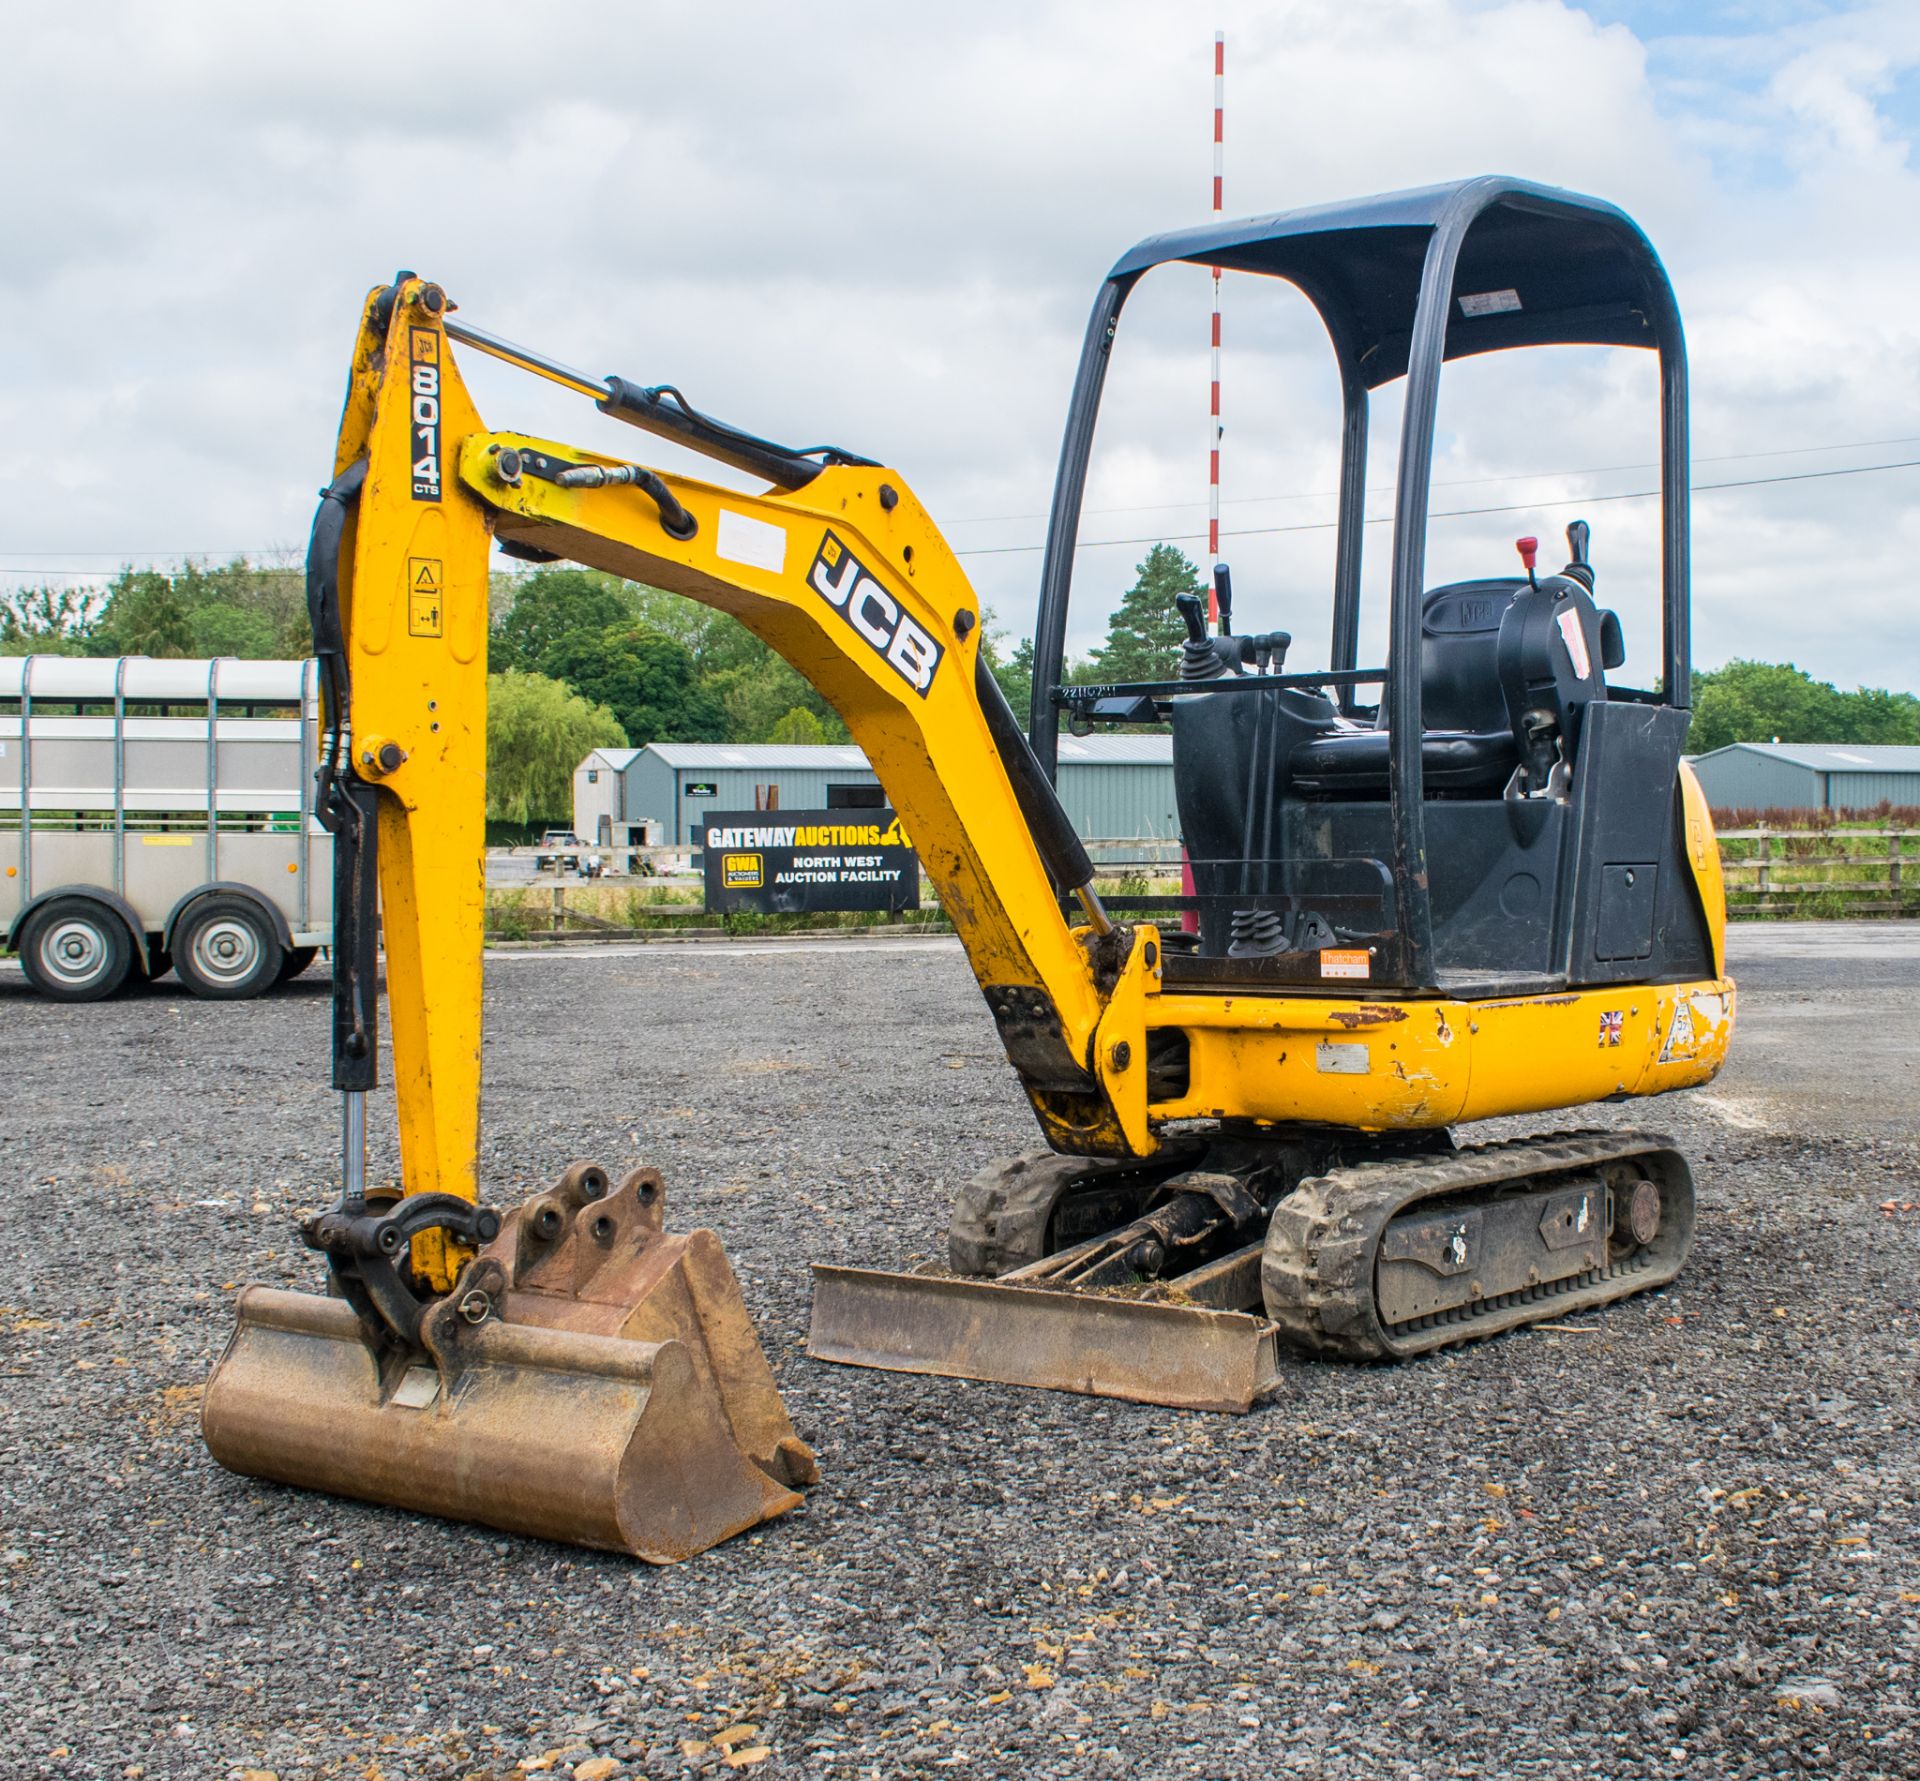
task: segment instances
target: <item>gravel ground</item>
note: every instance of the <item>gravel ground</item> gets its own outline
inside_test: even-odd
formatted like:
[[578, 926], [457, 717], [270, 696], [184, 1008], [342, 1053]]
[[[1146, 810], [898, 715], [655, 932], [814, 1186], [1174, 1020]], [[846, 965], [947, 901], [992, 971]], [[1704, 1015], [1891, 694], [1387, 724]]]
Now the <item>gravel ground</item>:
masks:
[[243, 1280], [318, 1281], [290, 1230], [296, 1211], [328, 1198], [337, 1110], [323, 1082], [326, 992], [317, 975], [255, 1005], [199, 1005], [167, 986], [80, 1010], [43, 1004], [0, 969], [0, 1150], [7, 1172], [5, 1334], [2, 1775], [126, 1777], [674, 1776], [736, 1764], [763, 1774], [1177, 1776], [1920, 1775], [1920, 1466], [1914, 1397], [1920, 1229], [1920, 928], [1742, 931], [1743, 1026], [1730, 1068], [1709, 1092], [1598, 1116], [1666, 1125], [1696, 1158], [1704, 1213], [1694, 1261], [1670, 1290], [1580, 1319], [1580, 1333], [1518, 1335], [1393, 1370], [1291, 1365], [1277, 1403], [1239, 1420], [823, 1366], [805, 1360], [809, 1259], [896, 1263], [940, 1247], [951, 1184], [981, 1157], [1035, 1142], [964, 961], [949, 941], [640, 949], [490, 962], [486, 1179], [505, 1203], [578, 1154], [663, 1168], [676, 1229], [709, 1222], [723, 1234], [797, 1423], [820, 1450], [825, 1480], [794, 1517], [670, 1571], [256, 1484], [218, 1471], [197, 1442], [196, 1397]]

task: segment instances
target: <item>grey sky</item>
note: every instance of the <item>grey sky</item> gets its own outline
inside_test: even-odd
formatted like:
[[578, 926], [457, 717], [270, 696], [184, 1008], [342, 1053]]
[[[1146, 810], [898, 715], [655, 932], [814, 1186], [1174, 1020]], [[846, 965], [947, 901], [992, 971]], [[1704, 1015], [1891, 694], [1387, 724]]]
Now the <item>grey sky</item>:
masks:
[[[1462, 5], [1456, 0], [1303, 0], [1291, 5], [735, 5], [283, 7], [182, 1], [13, 10], [0, 86], [14, 166], [0, 199], [9, 251], [0, 274], [0, 581], [113, 569], [120, 561], [297, 549], [328, 462], [356, 309], [366, 288], [405, 264], [444, 282], [469, 319], [593, 371], [681, 384], [708, 409], [800, 444], [831, 438], [897, 465], [946, 529], [1009, 631], [1030, 623], [1041, 524], [1084, 312], [1105, 269], [1134, 239], [1205, 216], [1212, 26], [1229, 31], [1228, 209], [1243, 214], [1497, 170], [1599, 192], [1636, 214], [1669, 264], [1690, 329], [1699, 484], [1920, 460], [1920, 177], [1910, 163], [1920, 80], [1920, 10], [1909, 6]], [[1653, 503], [1595, 498], [1649, 487], [1653, 381], [1637, 355], [1560, 353], [1459, 366], [1444, 394], [1435, 508], [1521, 505], [1517, 513], [1435, 521], [1434, 574], [1504, 572], [1517, 532], [1553, 539], [1583, 497], [1607, 596], [1650, 646]], [[1697, 658], [1786, 657], [1839, 682], [1920, 686], [1920, 618], [1908, 589], [1920, 551], [1920, 468], [1707, 492], [1695, 497]], [[1329, 535], [1272, 529], [1330, 518], [1335, 406], [1330, 364], [1298, 298], [1240, 279], [1227, 290], [1225, 513], [1246, 620], [1295, 630], [1302, 664], [1322, 658]], [[1205, 276], [1185, 267], [1153, 275], [1125, 318], [1084, 531], [1089, 539], [1171, 538], [1198, 556], [1205, 515]], [[631, 454], [639, 438], [562, 395], [484, 365], [471, 374], [488, 421]], [[1146, 546], [1130, 542], [1083, 552], [1074, 632], [1084, 647]], [[1374, 483], [1390, 477], [1392, 398], [1379, 414]], [[1376, 586], [1387, 537], [1368, 535]]]

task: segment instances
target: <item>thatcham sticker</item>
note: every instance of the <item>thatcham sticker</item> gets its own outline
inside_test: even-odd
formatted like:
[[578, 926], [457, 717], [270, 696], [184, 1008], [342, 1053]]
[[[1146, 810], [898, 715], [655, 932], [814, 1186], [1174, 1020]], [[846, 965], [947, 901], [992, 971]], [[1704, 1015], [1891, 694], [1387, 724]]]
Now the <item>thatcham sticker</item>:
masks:
[[830, 530], [824, 535], [808, 574], [812, 586], [888, 664], [922, 697], [926, 696], [942, 659], [943, 648], [890, 596]]

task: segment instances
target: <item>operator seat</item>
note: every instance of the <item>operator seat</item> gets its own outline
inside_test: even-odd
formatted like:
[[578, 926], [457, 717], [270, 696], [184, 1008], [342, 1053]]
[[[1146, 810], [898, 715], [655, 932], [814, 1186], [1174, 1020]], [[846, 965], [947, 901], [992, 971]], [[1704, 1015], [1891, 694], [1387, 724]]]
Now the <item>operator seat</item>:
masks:
[[[1597, 609], [1580, 580], [1550, 575], [1536, 583], [1519, 576], [1447, 584], [1425, 595], [1422, 620], [1422, 776], [1427, 794], [1499, 797], [1524, 762], [1526, 790], [1544, 789], [1556, 761], [1571, 761], [1585, 704], [1606, 697], [1603, 670], [1624, 660], [1618, 619]], [[1385, 699], [1374, 727], [1326, 731], [1300, 741], [1288, 757], [1288, 789], [1296, 793], [1363, 798], [1387, 795], [1390, 746]]]

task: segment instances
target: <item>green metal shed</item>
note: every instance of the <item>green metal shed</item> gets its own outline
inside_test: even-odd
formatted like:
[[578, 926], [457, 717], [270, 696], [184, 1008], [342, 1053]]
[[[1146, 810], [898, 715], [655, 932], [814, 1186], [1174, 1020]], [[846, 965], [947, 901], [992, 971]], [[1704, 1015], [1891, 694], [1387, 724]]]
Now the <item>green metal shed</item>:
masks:
[[1920, 746], [1833, 744], [1736, 743], [1693, 758], [1692, 764], [1711, 805], [1716, 808], [1804, 808], [1871, 809], [1885, 802], [1897, 805], [1920, 805]]
[[[768, 807], [769, 796], [783, 809], [866, 807], [883, 801], [877, 780], [860, 749], [849, 745], [654, 743], [635, 751], [599, 751], [576, 774], [577, 819], [589, 824], [579, 832], [589, 840], [598, 810], [617, 812], [616, 821], [659, 820], [666, 844], [686, 845], [708, 809], [734, 811]], [[1083, 838], [1093, 841], [1178, 838], [1170, 737], [1162, 735], [1100, 735], [1060, 740], [1059, 787], [1063, 803]], [[618, 798], [611, 796], [607, 780], [619, 775]]]

